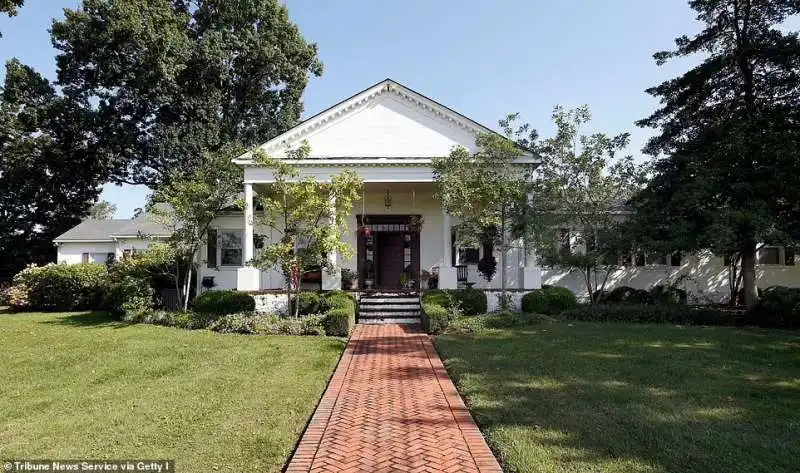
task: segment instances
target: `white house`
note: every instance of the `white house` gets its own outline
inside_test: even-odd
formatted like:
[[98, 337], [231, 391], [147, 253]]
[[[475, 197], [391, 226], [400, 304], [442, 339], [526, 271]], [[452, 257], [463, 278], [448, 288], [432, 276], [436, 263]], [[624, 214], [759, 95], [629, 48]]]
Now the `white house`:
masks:
[[[86, 220], [53, 240], [57, 248], [57, 262], [70, 264], [89, 263], [104, 263], [110, 259], [119, 259], [128, 254], [132, 254], [148, 249], [150, 238], [164, 238], [170, 235], [165, 229], [152, 221], [147, 214], [142, 214], [132, 219]], [[142, 235], [148, 235], [146, 240]]]
[[[337, 271], [320, 274], [319, 289], [341, 288], [340, 270], [345, 267], [359, 274], [359, 286], [388, 290], [399, 289], [401, 273], [419, 274], [423, 271], [439, 275], [439, 288], [453, 288], [467, 284], [484, 290], [498, 289], [504, 277], [508, 288], [519, 290], [534, 289], [546, 284], [568, 287], [581, 296], [587, 296], [579, 274], [537, 267], [535, 256], [518, 245], [507, 252], [506, 265], [488, 282], [477, 271], [477, 263], [487, 248], [454, 248], [454, 222], [435, 198], [431, 159], [448, 154], [455, 145], [474, 151], [476, 134], [492, 130], [429, 98], [388, 78], [342, 101], [260, 146], [269, 156], [280, 157], [306, 140], [311, 151], [307, 159], [295, 162], [303, 175], [325, 180], [347, 168], [359, 173], [365, 184], [363, 200], [355, 203], [344, 240], [355, 250], [356, 256], [348, 260], [332, 254]], [[278, 271], [264, 271], [243, 265], [258, 251], [258, 241], [277, 236], [253, 224], [253, 196], [274, 181], [270, 170], [255, 164], [247, 154], [234, 159], [244, 170], [243, 192], [246, 204], [245, 211], [230, 211], [215, 221], [208, 243], [199, 256], [199, 280], [212, 278], [216, 288], [261, 291], [282, 289], [284, 282]], [[632, 255], [629, 263], [610, 274], [608, 288], [625, 285], [646, 290], [657, 284], [677, 281], [698, 299], [721, 300], [728, 298], [728, 272], [722, 257], [704, 253], [693, 255]], [[153, 228], [135, 228], [145, 222], [87, 221], [56, 239], [60, 261], [74, 263], [106, 259], [104, 255], [145, 248], [146, 242], [136, 237], [140, 234], [154, 234]], [[769, 246], [759, 251], [758, 282], [763, 287], [775, 284], [800, 286], [800, 273], [791, 251]], [[537, 156], [529, 155], [519, 158], [520, 165], [536, 165]], [[408, 223], [420, 218], [425, 221], [418, 230]], [[372, 235], [366, 236], [358, 228], [369, 227]], [[501, 256], [493, 250], [498, 263]]]

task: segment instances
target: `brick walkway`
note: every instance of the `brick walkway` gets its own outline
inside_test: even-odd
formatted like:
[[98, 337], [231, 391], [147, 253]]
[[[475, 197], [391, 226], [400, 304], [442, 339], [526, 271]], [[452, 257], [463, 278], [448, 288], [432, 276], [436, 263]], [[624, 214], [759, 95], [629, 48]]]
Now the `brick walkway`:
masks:
[[411, 326], [395, 325], [358, 325], [322, 399], [287, 468], [290, 472], [502, 472], [497, 462], [448, 376], [428, 336]]

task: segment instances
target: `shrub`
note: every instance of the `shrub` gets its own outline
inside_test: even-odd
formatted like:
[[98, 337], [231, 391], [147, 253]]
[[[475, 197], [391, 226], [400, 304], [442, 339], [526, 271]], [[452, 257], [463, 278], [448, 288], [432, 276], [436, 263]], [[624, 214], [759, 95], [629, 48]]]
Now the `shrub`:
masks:
[[800, 288], [796, 288], [783, 286], [770, 286], [764, 290], [759, 301], [755, 307], [748, 311], [745, 317], [745, 323], [759, 326], [777, 328], [800, 328], [800, 314], [796, 309], [800, 301]]
[[422, 303], [421, 320], [422, 326], [427, 333], [432, 334], [437, 334], [443, 332], [450, 324], [452, 320], [450, 312], [444, 307], [438, 304], [430, 302]]
[[345, 298], [351, 301], [354, 307], [357, 307], [357, 301], [355, 297], [352, 293], [338, 290], [330, 291], [323, 294], [321, 301], [321, 304], [323, 304], [323, 309], [332, 307], [331, 299], [335, 300]]
[[355, 325], [355, 311], [351, 308], [334, 308], [325, 313], [323, 324], [325, 333], [330, 336], [348, 337]]
[[[300, 329], [301, 335], [322, 336], [326, 335], [325, 324], [324, 326], [325, 316], [321, 315], [310, 315], [299, 320]], [[353, 320], [353, 324], [355, 324], [355, 320]]]
[[520, 327], [540, 324], [553, 320], [544, 315], [533, 313], [523, 313], [503, 312], [499, 314], [487, 316], [484, 323], [487, 328], [503, 328]]
[[294, 314], [295, 309], [294, 305], [297, 304], [299, 307], [298, 315], [303, 315], [318, 314], [324, 312], [324, 306], [328, 305], [323, 303], [323, 301], [319, 294], [312, 292], [301, 292], [293, 302], [293, 305], [291, 309], [291, 314]]
[[103, 296], [101, 289], [101, 284], [107, 276], [107, 271], [105, 265], [89, 264], [68, 265], [64, 264], [51, 264], [40, 267], [29, 267], [14, 276], [9, 294], [9, 302], [14, 308], [21, 309], [59, 310], [65, 311], [83, 309], [96, 309], [101, 307]]
[[137, 309], [144, 310], [152, 307], [153, 291], [147, 280], [130, 276], [112, 273], [102, 284], [103, 301], [101, 305], [103, 309], [124, 314], [129, 311]]
[[560, 313], [560, 312], [577, 307], [578, 303], [574, 294], [568, 289], [560, 287], [550, 286], [545, 288], [534, 290], [524, 295], [522, 299], [522, 311], [528, 313], [535, 313], [551, 315]]
[[224, 315], [245, 312], [253, 312], [255, 309], [255, 300], [252, 295], [242, 292], [231, 290], [222, 290], [218, 291], [209, 291], [205, 292], [196, 298], [193, 302], [193, 307], [195, 311], [205, 314]]
[[619, 305], [606, 305], [586, 306], [565, 311], [560, 314], [564, 318], [584, 321], [605, 322], [654, 323], [668, 323], [686, 325], [736, 325], [739, 321], [739, 317], [735, 312], [711, 307], [698, 307], [674, 305], [643, 305], [621, 304]]
[[460, 289], [438, 290], [428, 291], [423, 294], [422, 303], [432, 303], [447, 309], [453, 308], [453, 300], [460, 305], [464, 315], [477, 315], [486, 313], [488, 306], [488, 302], [485, 292], [475, 289]]
[[664, 305], [686, 304], [687, 300], [687, 294], [685, 290], [667, 285], [655, 285], [650, 291], [650, 302], [654, 304]]
[[622, 286], [614, 289], [600, 299], [600, 303], [611, 304], [645, 304], [650, 303], [650, 294], [648, 291], [640, 289], [636, 289], [626, 286]]
[[270, 331], [270, 325], [277, 325], [279, 317], [273, 316], [269, 316], [247, 312], [240, 312], [226, 314], [218, 318], [211, 323], [209, 329], [222, 333], [236, 333], [249, 334], [266, 333]]

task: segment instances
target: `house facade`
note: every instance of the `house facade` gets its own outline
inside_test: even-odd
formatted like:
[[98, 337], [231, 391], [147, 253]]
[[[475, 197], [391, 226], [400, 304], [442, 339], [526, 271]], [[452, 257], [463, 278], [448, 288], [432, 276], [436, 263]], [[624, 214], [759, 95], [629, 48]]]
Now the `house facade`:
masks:
[[[499, 267], [500, 255], [496, 248], [458, 248], [454, 241], [458, 222], [444, 211], [434, 195], [436, 190], [431, 165], [432, 158], [446, 155], [457, 145], [476, 152], [475, 135], [492, 130], [429, 98], [387, 78], [303, 122], [259, 147], [272, 157], [283, 157], [306, 141], [311, 149], [306, 159], [295, 162], [303, 175], [324, 181], [347, 169], [357, 172], [365, 182], [362, 199], [355, 202], [343, 239], [353, 250], [353, 258], [329, 255], [336, 271], [307, 274], [305, 287], [329, 290], [342, 288], [342, 269], [358, 274], [357, 287], [391, 291], [406, 288], [427, 288], [427, 282], [418, 280], [422, 274], [438, 276], [438, 288], [472, 287], [492, 291], [500, 288], [503, 280], [517, 295], [545, 284], [569, 288], [581, 298], [588, 297], [580, 273], [538, 266], [536, 256], [517, 241], [506, 253], [506, 267]], [[207, 244], [198, 255], [198, 287], [205, 280], [216, 289], [255, 291], [281, 290], [284, 286], [283, 276], [276, 270], [263, 271], [246, 265], [260, 249], [261, 244], [280, 236], [255, 224], [254, 196], [267, 189], [274, 180], [270, 170], [256, 164], [248, 153], [234, 159], [245, 170], [242, 188], [246, 210], [226, 212], [214, 221]], [[722, 302], [729, 298], [728, 268], [724, 257], [706, 252], [696, 254], [664, 255], [634, 253], [608, 275], [607, 290], [623, 285], [646, 290], [658, 284], [678, 284], [698, 302]], [[167, 234], [143, 215], [132, 220], [87, 221], [56, 239], [59, 263], [102, 262], [113, 253], [116, 257], [147, 248], [148, 242], [139, 235], [163, 237]], [[760, 288], [773, 285], [800, 286], [800, 272], [792, 251], [778, 247], [763, 247], [758, 254], [757, 278]], [[489, 282], [478, 273], [478, 262], [490, 250], [498, 263], [497, 273]], [[519, 158], [520, 165], [536, 165], [537, 156], [527, 155]]]

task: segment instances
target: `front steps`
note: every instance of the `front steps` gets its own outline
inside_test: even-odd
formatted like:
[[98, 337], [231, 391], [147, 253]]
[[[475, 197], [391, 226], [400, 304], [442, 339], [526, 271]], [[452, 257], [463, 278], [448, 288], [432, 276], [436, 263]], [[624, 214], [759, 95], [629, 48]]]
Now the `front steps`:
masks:
[[421, 308], [419, 294], [415, 293], [404, 293], [376, 292], [374, 293], [362, 293], [359, 304], [359, 323], [368, 324], [387, 324], [391, 323], [406, 324], [419, 324]]

